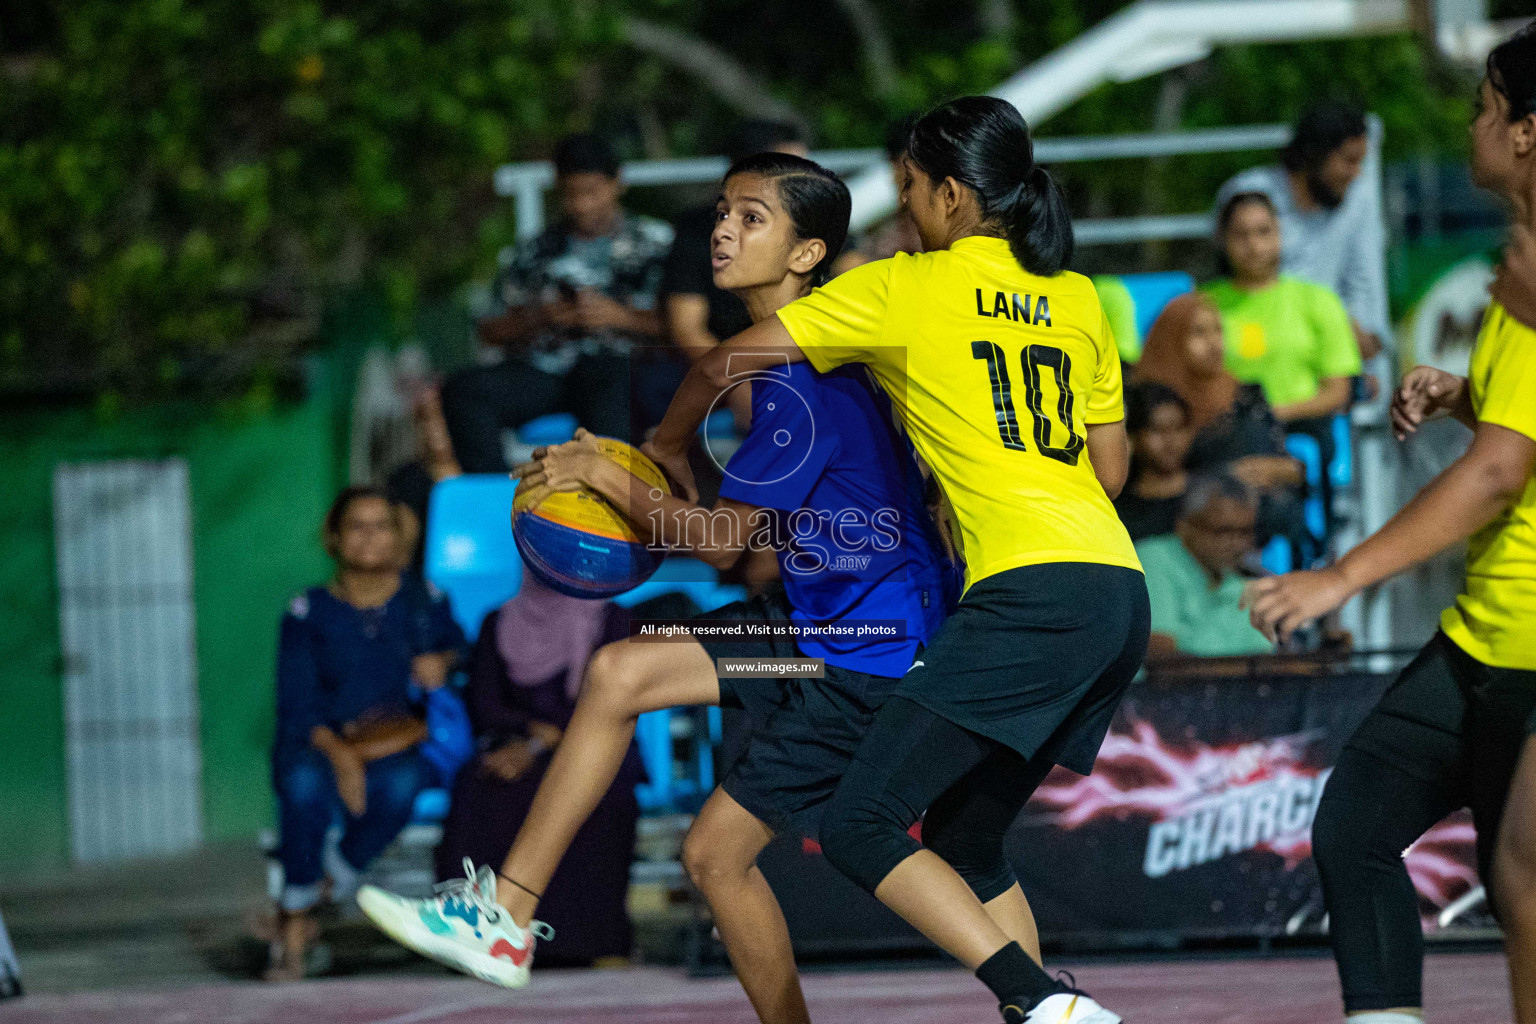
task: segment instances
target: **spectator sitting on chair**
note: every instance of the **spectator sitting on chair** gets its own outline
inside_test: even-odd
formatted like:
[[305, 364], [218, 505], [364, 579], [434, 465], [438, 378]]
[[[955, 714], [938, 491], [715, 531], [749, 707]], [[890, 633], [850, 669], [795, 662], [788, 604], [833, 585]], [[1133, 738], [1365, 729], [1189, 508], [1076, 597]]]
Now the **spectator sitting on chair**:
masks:
[[443, 409], [458, 460], [467, 473], [506, 472], [501, 432], [553, 412], [567, 412], [596, 433], [630, 439], [630, 352], [635, 342], [659, 338], [663, 327], [656, 306], [664, 259], [672, 240], [672, 229], [663, 222], [627, 213], [619, 203], [623, 191], [618, 157], [607, 143], [593, 135], [570, 135], [558, 144], [554, 159], [561, 220], [538, 236], [516, 246], [494, 289], [504, 311], [478, 322], [481, 340], [506, 352], [500, 364], [466, 369], [450, 377], [443, 390]]
[[1135, 545], [1146, 576], [1152, 615], [1149, 660], [1174, 656], [1221, 657], [1270, 653], [1274, 647], [1249, 621], [1248, 614], [1238, 607], [1246, 577], [1240, 571], [1253, 560], [1257, 503], [1248, 487], [1231, 476], [1201, 476], [1192, 481], [1181, 505], [1175, 535], [1149, 538]]
[[[442, 880], [463, 876], [463, 859], [482, 865], [503, 862], [530, 808], [552, 754], [572, 716], [588, 660], [596, 648], [627, 636], [627, 614], [615, 604], [563, 596], [525, 574], [518, 595], [487, 616], [469, 662], [465, 695], [481, 754], [477, 761], [459, 773], [435, 864]], [[617, 778], [575, 838], [540, 902], [540, 918], [552, 927], [556, 937], [539, 945], [540, 961], [581, 964], [630, 954], [631, 929], [625, 906], [638, 817], [635, 785], [643, 778], [637, 748], [632, 744]]]
[[402, 521], [403, 549], [409, 553], [408, 569], [420, 575], [424, 562], [424, 542], [431, 489], [440, 481], [461, 475], [462, 471], [456, 458], [443, 416], [439, 393], [435, 386], [422, 391], [412, 407], [418, 450], [417, 458], [390, 473], [384, 488], [390, 499], [403, 507]]
[[[332, 583], [295, 596], [281, 622], [277, 672], [277, 706], [273, 766], [280, 830], [279, 856], [286, 878], [279, 906], [279, 948], [266, 977], [275, 981], [303, 977], [304, 952], [316, 933], [309, 914], [326, 897], [338, 903], [352, 899], [361, 872], [405, 828], [420, 790], [436, 783], [435, 772], [417, 751], [427, 732], [418, 708], [422, 691], [442, 686], [459, 660], [465, 642], [443, 596], [400, 568], [400, 511], [379, 489], [349, 486], [338, 496], [325, 519], [324, 542], [337, 567]], [[343, 830], [339, 847], [328, 849], [325, 838], [339, 811]]]
[[1386, 237], [1381, 212], [1368, 187], [1358, 182], [1369, 152], [1368, 128], [1363, 112], [1351, 105], [1329, 101], [1306, 110], [1297, 122], [1291, 142], [1282, 153], [1280, 164], [1249, 169], [1226, 182], [1217, 194], [1218, 209], [1239, 193], [1258, 192], [1267, 195], [1277, 210], [1280, 227], [1282, 272], [1326, 287], [1339, 296], [1349, 313], [1359, 353], [1366, 359], [1376, 355], [1391, 338], [1385, 264]]
[[1287, 424], [1323, 421], [1349, 407], [1352, 378], [1360, 373], [1361, 361], [1347, 313], [1336, 294], [1322, 286], [1280, 273], [1281, 231], [1273, 202], [1263, 193], [1250, 192], [1234, 195], [1221, 209], [1218, 219], [1220, 241], [1231, 276], [1208, 285], [1204, 291], [1221, 315], [1227, 336], [1226, 365], [1240, 382], [1260, 384], [1277, 420]]
[[1306, 531], [1302, 504], [1303, 466], [1287, 452], [1284, 435], [1259, 385], [1241, 385], [1225, 367], [1225, 344], [1220, 316], [1205, 296], [1188, 293], [1171, 300], [1150, 329], [1142, 359], [1133, 374], [1137, 385], [1162, 384], [1176, 392], [1183, 400], [1192, 436], [1185, 454], [1185, 468], [1194, 473], [1228, 472], [1259, 494], [1259, 544], [1278, 534], [1289, 539], [1299, 557], [1314, 545]]
[[1174, 533], [1178, 507], [1187, 489], [1189, 476], [1184, 464], [1191, 440], [1188, 406], [1178, 392], [1160, 382], [1143, 382], [1125, 389], [1126, 427], [1131, 443], [1131, 466], [1127, 485], [1114, 502], [1115, 508], [1133, 541]]

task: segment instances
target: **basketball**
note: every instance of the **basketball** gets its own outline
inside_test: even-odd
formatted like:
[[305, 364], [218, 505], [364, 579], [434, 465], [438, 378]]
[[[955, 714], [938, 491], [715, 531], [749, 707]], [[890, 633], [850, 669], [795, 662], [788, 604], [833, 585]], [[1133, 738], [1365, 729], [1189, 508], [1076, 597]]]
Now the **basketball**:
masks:
[[[658, 554], [648, 549], [629, 521], [603, 497], [589, 489], [550, 494], [538, 508], [530, 508], [529, 487], [523, 482], [515, 491], [512, 518], [515, 543], [527, 569], [546, 585], [568, 596], [597, 600], [613, 597], [642, 583], [652, 575], [660, 562]], [[601, 437], [596, 440], [601, 453], [653, 487], [670, 492], [660, 468], [635, 448], [616, 439]]]

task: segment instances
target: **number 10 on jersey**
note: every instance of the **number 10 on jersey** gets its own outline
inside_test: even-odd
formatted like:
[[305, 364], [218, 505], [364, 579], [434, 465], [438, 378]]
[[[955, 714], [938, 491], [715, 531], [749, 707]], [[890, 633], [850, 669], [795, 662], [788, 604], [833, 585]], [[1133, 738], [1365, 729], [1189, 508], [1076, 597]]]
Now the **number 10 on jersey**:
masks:
[[[1061, 349], [1041, 344], [1029, 344], [1020, 353], [1019, 360], [1025, 386], [1027, 406], [1033, 418], [1033, 441], [1039, 453], [1068, 465], [1076, 465], [1086, 441], [1074, 431], [1074, 396], [1070, 386], [1071, 357]], [[1021, 435], [1012, 396], [1006, 355], [1000, 346], [990, 341], [973, 341], [972, 346], [973, 358], [986, 361], [998, 428], [1004, 447], [1022, 452], [1029, 450]], [[1057, 422], [1065, 431], [1065, 445], [1052, 446], [1053, 424], [1046, 414], [1041, 383], [1041, 369], [1047, 369], [1054, 374], [1058, 395], [1054, 410]]]

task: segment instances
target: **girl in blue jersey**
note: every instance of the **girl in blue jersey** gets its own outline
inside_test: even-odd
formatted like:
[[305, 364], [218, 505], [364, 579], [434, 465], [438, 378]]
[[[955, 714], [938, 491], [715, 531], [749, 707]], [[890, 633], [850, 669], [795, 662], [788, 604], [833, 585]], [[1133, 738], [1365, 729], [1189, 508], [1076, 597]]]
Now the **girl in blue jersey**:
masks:
[[[589, 434], [542, 452], [516, 475], [550, 492], [590, 486], [627, 513], [652, 542], [727, 568], [749, 547], [771, 546], [778, 556], [784, 594], [734, 605], [700, 618], [711, 623], [748, 620], [845, 629], [814, 640], [681, 638], [680, 642], [622, 641], [595, 654], [575, 713], [516, 841], [499, 873], [485, 867], [435, 900], [407, 901], [367, 888], [359, 901], [377, 924], [402, 943], [483, 979], [514, 988], [527, 982], [538, 900], [574, 836], [612, 781], [640, 713], [680, 705], [716, 704], [744, 708], [754, 726], [748, 751], [703, 808], [684, 845], [683, 861], [714, 910], [717, 928], [756, 1010], [764, 1022], [808, 1022], [783, 914], [754, 860], [778, 830], [816, 836], [821, 815], [868, 723], [939, 625], [955, 587], [924, 505], [922, 479], [884, 399], [860, 369], [818, 374], [805, 365], [785, 365], [752, 374], [752, 429], [727, 466], [719, 500], [712, 509], [654, 491], [597, 453]], [[715, 283], [741, 296], [759, 321], [822, 283], [846, 236], [850, 202], [844, 183], [810, 160], [763, 153], [734, 164], [724, 182], [711, 246]], [[718, 678], [715, 658], [824, 658], [825, 679]], [[1008, 918], [1004, 928], [1029, 950], [1038, 948], [1026, 903]]]

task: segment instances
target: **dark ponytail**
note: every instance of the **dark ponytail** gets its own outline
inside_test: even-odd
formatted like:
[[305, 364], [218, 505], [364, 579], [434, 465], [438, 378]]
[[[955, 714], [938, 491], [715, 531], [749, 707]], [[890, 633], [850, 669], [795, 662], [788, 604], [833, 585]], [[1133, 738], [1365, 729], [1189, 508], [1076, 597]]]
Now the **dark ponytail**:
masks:
[[1074, 234], [1066, 198], [1050, 174], [1033, 160], [1033, 142], [1026, 122], [1012, 103], [990, 96], [969, 96], [953, 100], [925, 114], [913, 125], [906, 150], [909, 158], [936, 184], [949, 176], [971, 189], [980, 204], [983, 221], [1001, 232], [1019, 265], [1032, 274], [1050, 277], [1068, 268], [1074, 251]]
[[1510, 107], [1509, 120], [1515, 122], [1528, 115], [1536, 114], [1536, 22], [1532, 22], [1492, 50], [1487, 61], [1487, 75], [1491, 84], [1508, 102]]
[[832, 263], [841, 252], [846, 242], [851, 214], [851, 196], [845, 183], [833, 172], [809, 159], [777, 152], [762, 152], [742, 158], [731, 165], [724, 180], [743, 173], [757, 174], [775, 181], [780, 201], [791, 220], [798, 240], [821, 239], [826, 247], [826, 254], [810, 272], [812, 286], [820, 286], [830, 280]]

